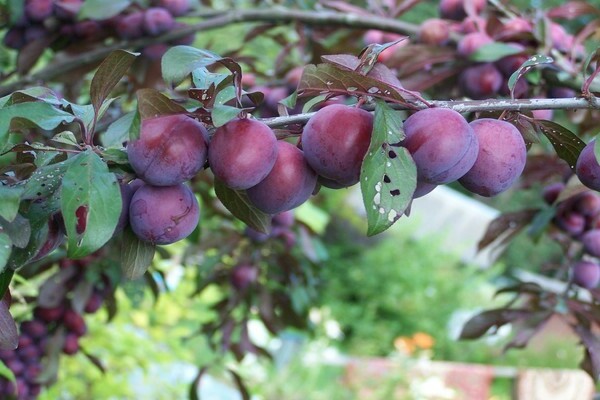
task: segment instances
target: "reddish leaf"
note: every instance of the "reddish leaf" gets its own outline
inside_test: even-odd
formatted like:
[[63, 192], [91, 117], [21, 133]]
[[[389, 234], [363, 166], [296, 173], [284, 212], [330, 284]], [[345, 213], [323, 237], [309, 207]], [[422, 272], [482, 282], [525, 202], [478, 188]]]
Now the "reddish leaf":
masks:
[[41, 286], [39, 290], [38, 303], [41, 307], [50, 308], [59, 306], [63, 301], [68, 290], [67, 286], [67, 282], [76, 275], [77, 271], [75, 266], [71, 265], [64, 268], [62, 268], [56, 273], [48, 278]]
[[489, 224], [485, 234], [478, 244], [478, 251], [482, 250], [498, 240], [501, 240], [495, 245], [500, 246], [506, 244], [517, 234], [530, 223], [539, 211], [539, 209], [526, 209], [520, 211], [503, 214], [496, 218]]
[[572, 325], [573, 331], [578, 335], [586, 349], [586, 357], [582, 364], [582, 366], [594, 380], [596, 383], [600, 377], [600, 339], [589, 329], [580, 324], [576, 325]]
[[464, 326], [460, 335], [460, 339], [475, 339], [484, 335], [490, 328], [495, 327], [497, 328], [511, 322], [528, 317], [532, 314], [532, 311], [523, 309], [511, 309], [501, 308], [483, 312], [471, 318]]
[[187, 110], [183, 107], [154, 89], [141, 89], [136, 92], [138, 103], [138, 109], [142, 119], [155, 117], [160, 115], [179, 114], [187, 113]]
[[18, 332], [16, 324], [12, 316], [9, 311], [8, 306], [4, 301], [0, 301], [0, 349], [5, 350], [13, 350], [17, 348], [18, 342]]
[[593, 14], [600, 15], [600, 9], [595, 7], [587, 1], [571, 1], [551, 9], [547, 13], [548, 18], [564, 18], [562, 19], [572, 20], [584, 15]]
[[526, 347], [528, 343], [535, 335], [541, 331], [553, 315], [553, 311], [541, 311], [532, 315], [523, 321], [523, 324], [517, 328], [517, 332], [511, 340], [504, 348], [504, 352], [512, 348], [517, 348], [521, 349]]
[[534, 123], [536, 123], [540, 130], [549, 140], [553, 146], [558, 156], [565, 161], [574, 172], [578, 157], [586, 144], [572, 132], [566, 128], [552, 121], [538, 120]]

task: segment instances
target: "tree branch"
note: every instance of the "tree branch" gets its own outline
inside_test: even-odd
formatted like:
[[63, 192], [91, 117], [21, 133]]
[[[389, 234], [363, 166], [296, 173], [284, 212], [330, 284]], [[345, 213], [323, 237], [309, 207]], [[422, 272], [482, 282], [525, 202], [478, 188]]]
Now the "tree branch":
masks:
[[[519, 99], [515, 100], [505, 99], [474, 100], [456, 101], [448, 101], [432, 100], [428, 102], [434, 107], [449, 108], [461, 113], [491, 111], [527, 111], [547, 109], [600, 109], [600, 98], [593, 96], [588, 99], [580, 97], [576, 98], [536, 99]], [[271, 127], [281, 127], [296, 124], [305, 124], [316, 112], [308, 113], [264, 119], [261, 120]], [[400, 110], [408, 110], [408, 107], [400, 105], [394, 105], [393, 108]], [[427, 105], [418, 103], [413, 105], [420, 109], [426, 109]], [[365, 109], [372, 111], [375, 107], [366, 105]]]
[[231, 10], [213, 16], [199, 23], [183, 27], [157, 37], [148, 37], [133, 41], [123, 41], [87, 52], [49, 65], [40, 71], [0, 87], [0, 97], [20, 89], [25, 86], [47, 81], [83, 66], [99, 62], [115, 50], [126, 48], [136, 50], [155, 43], [163, 43], [182, 38], [191, 34], [217, 28], [236, 23], [258, 22], [279, 23], [301, 22], [307, 25], [329, 27], [334, 26], [347, 27], [355, 29], [378, 29], [383, 31], [415, 36], [418, 30], [418, 26], [390, 18], [371, 16], [367, 16], [327, 11], [308, 11], [290, 10], [282, 8], [269, 9]]

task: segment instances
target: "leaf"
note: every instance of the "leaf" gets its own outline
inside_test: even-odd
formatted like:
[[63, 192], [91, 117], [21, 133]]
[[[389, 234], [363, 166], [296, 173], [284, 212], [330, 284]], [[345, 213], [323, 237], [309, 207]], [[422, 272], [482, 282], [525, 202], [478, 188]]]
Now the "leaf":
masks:
[[503, 350], [504, 352], [512, 348], [516, 348], [520, 349], [525, 348], [531, 339], [545, 327], [547, 323], [553, 315], [553, 311], [544, 310], [542, 311], [536, 312], [523, 321], [523, 326], [519, 326], [516, 333], [509, 343], [506, 344]]
[[401, 114], [382, 101], [378, 100], [375, 107], [374, 126], [370, 146], [364, 159], [361, 170], [360, 181], [362, 194], [368, 221], [367, 235], [371, 236], [382, 232], [390, 227], [405, 211], [411, 202], [416, 186], [416, 165], [407, 149], [397, 145], [404, 137]]
[[244, 191], [237, 191], [229, 188], [219, 180], [215, 179], [214, 184], [215, 193], [224, 206], [230, 211], [232, 215], [240, 220], [250, 227], [262, 233], [268, 233], [271, 228], [271, 222], [272, 216], [261, 211], [251, 205]]
[[587, 328], [579, 324], [577, 325], [572, 325], [572, 329], [574, 330], [581, 340], [586, 349], [586, 356], [588, 363], [587, 368], [584, 369], [588, 372], [595, 382], [600, 379], [600, 339], [592, 332]]
[[491, 327], [499, 327], [516, 320], [525, 318], [531, 315], [532, 312], [528, 310], [499, 308], [501, 309], [496, 309], [485, 311], [473, 317], [464, 325], [459, 338], [463, 340], [468, 339], [476, 339], [484, 335]]
[[556, 214], [556, 209], [553, 207], [547, 207], [542, 209], [535, 215], [527, 232], [535, 240], [539, 239]]
[[0, 273], [0, 299], [2, 299], [5, 295], [9, 287], [9, 285], [11, 281], [14, 274], [14, 271], [10, 269], [7, 269]]
[[59, 189], [64, 175], [74, 158], [71, 158], [64, 161], [38, 168], [26, 182], [24, 186], [24, 190], [21, 195], [22, 199], [30, 200], [50, 197], [55, 191]]
[[0, 226], [0, 273], [3, 272], [8, 261], [10, 254], [11, 254], [12, 242], [10, 238], [7, 233], [3, 233]]
[[161, 62], [161, 67], [163, 79], [167, 85], [176, 86], [180, 83], [193, 71], [198, 68], [206, 67], [213, 64], [221, 59], [220, 56], [207, 50], [199, 49], [188, 46], [176, 46], [169, 49], [163, 56]]
[[3, 301], [0, 301], [0, 350], [13, 350], [17, 348], [18, 342], [18, 333], [17, 326], [12, 316], [9, 311], [7, 304]]
[[230, 106], [226, 105], [215, 105], [211, 112], [211, 116], [214, 127], [219, 127], [236, 118], [240, 114], [241, 110], [235, 107]]
[[78, 146], [78, 143], [76, 138], [73, 132], [67, 131], [63, 131], [54, 136], [51, 140], [58, 143], [61, 143], [73, 146]]
[[44, 283], [40, 286], [38, 294], [37, 304], [42, 307], [47, 308], [51, 308], [59, 306], [65, 298], [67, 291], [71, 291], [67, 286], [67, 282], [77, 274], [77, 269], [73, 266], [69, 266], [69, 267], [61, 269], [44, 281]]
[[547, 137], [554, 148], [557, 154], [562, 160], [566, 161], [570, 168], [575, 172], [576, 163], [579, 156], [586, 144], [568, 129], [552, 121], [540, 120], [535, 122], [543, 134]]
[[100, 155], [104, 161], [122, 165], [129, 165], [128, 156], [127, 152], [125, 150], [113, 148], [111, 148], [101, 151]]
[[187, 113], [187, 110], [183, 107], [154, 89], [141, 89], [136, 92], [138, 103], [138, 111], [142, 120], [148, 118], [156, 117], [161, 115], [178, 114]]
[[93, 77], [90, 88], [90, 95], [91, 101], [97, 116], [102, 105], [114, 87], [122, 78], [140, 53], [133, 53], [123, 50], [115, 50], [109, 54], [107, 58], [102, 62]]
[[22, 215], [18, 214], [12, 221], [6, 221], [0, 218], [0, 231], [4, 230], [4, 231], [10, 238], [13, 245], [20, 248], [24, 248], [28, 243], [30, 239], [31, 232], [31, 228], [29, 220], [25, 218]]
[[103, 364], [100, 358], [90, 353], [84, 348], [80, 347], [79, 351], [100, 371], [103, 375], [106, 374], [106, 368]]
[[473, 53], [469, 57], [470, 61], [481, 62], [493, 62], [507, 56], [518, 54], [523, 52], [523, 49], [507, 43], [497, 42], [486, 44], [480, 47]]
[[120, 189], [115, 175], [109, 172], [106, 164], [90, 149], [74, 157], [64, 176], [61, 189], [61, 209], [65, 223], [68, 240], [68, 257], [77, 258], [85, 256], [99, 249], [112, 237], [120, 215], [122, 206]]
[[228, 369], [229, 373], [231, 374], [243, 400], [250, 400], [251, 398], [249, 393], [243, 380], [239, 374], [237, 373], [232, 369]]
[[123, 273], [127, 279], [134, 280], [143, 276], [152, 262], [155, 251], [155, 245], [142, 241], [127, 227], [124, 231], [122, 236], [121, 261], [121, 267]]
[[6, 137], [9, 131], [11, 121], [15, 118], [20, 118], [31, 122], [44, 130], [51, 130], [63, 123], [70, 123], [74, 121], [75, 117], [67, 112], [58, 109], [49, 104], [42, 102], [29, 102], [27, 103], [21, 103], [5, 107], [0, 109], [0, 153], [6, 151], [9, 146]]
[[301, 80], [298, 86], [298, 95], [301, 96], [326, 94], [326, 93], [350, 95], [355, 96], [359, 95], [370, 96], [397, 103], [405, 103], [403, 98], [395, 87], [378, 80], [371, 77], [362, 75], [358, 72], [339, 68], [330, 64], [320, 64], [318, 65], [309, 65], [304, 68]]
[[131, 4], [131, 0], [113, 0], [109, 1], [103, 0], [86, 0], [83, 5], [78, 14], [78, 19], [81, 20], [87, 19], [98, 20], [106, 20], [119, 14]]
[[199, 386], [203, 375], [207, 372], [208, 368], [207, 366], [200, 368], [190, 387], [189, 392], [189, 399], [192, 400], [200, 400], [198, 393], [199, 391]]
[[101, 140], [103, 145], [106, 147], [111, 147], [122, 148], [125, 142], [127, 142], [130, 138], [130, 132], [134, 124], [135, 117], [139, 117], [137, 110], [136, 111], [130, 112], [113, 122], [102, 136]]
[[511, 94], [511, 98], [515, 99], [514, 98], [514, 89], [518, 80], [533, 67], [542, 64], [547, 64], [555, 62], [552, 57], [547, 56], [539, 54], [536, 54], [531, 57], [522, 64], [510, 77], [508, 81], [508, 87]]
[[501, 246], [507, 243], [531, 222], [535, 216], [540, 211], [537, 209], [526, 209], [524, 210], [503, 214], [490, 222], [483, 237], [478, 243], [477, 249], [480, 251], [492, 244], [496, 242], [496, 246]]
[[16, 216], [17, 215], [20, 203], [20, 198], [23, 191], [23, 187], [0, 186], [0, 198], [3, 201], [0, 201], [0, 216], [9, 222], [13, 221]]
[[15, 375], [11, 369], [7, 367], [5, 363], [1, 360], [0, 361], [0, 377], [4, 378], [9, 381], [15, 383], [16, 381]]
[[595, 14], [596, 16], [600, 15], [600, 10], [592, 5], [593, 3], [586, 1], [569, 1], [557, 7], [555, 7], [547, 11], [547, 16], [550, 18], [561, 18], [569, 20], [572, 20], [584, 15]]

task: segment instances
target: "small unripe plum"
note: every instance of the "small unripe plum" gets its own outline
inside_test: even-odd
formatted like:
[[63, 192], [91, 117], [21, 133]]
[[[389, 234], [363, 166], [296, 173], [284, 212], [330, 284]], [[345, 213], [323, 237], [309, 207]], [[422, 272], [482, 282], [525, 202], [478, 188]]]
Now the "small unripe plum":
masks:
[[418, 35], [421, 42], [426, 44], [435, 45], [442, 45], [448, 42], [450, 33], [450, 25], [448, 21], [436, 18], [432, 18], [424, 21], [420, 26]]
[[309, 166], [304, 157], [302, 151], [295, 146], [285, 141], [279, 141], [277, 159], [271, 171], [261, 182], [247, 190], [248, 199], [260, 210], [269, 214], [275, 214], [290, 210], [305, 202], [312, 194], [316, 186], [317, 176], [313, 169]]
[[577, 160], [576, 167], [576, 174], [583, 184], [593, 190], [600, 191], [600, 166], [596, 158], [594, 151], [595, 140], [591, 140], [584, 148], [581, 152]]
[[142, 240], [152, 243], [161, 245], [174, 243], [190, 235], [199, 223], [199, 205], [192, 191], [184, 183], [175, 186], [161, 187], [146, 185], [137, 190], [132, 199], [130, 206], [130, 225], [134, 233]]
[[67, 309], [63, 317], [63, 322], [67, 329], [71, 332], [80, 337], [84, 335], [87, 331], [87, 327], [85, 321], [82, 316], [72, 309]]
[[90, 20], [81, 21], [76, 23], [73, 28], [76, 35], [82, 38], [87, 39], [93, 39], [98, 38], [101, 34], [103, 29], [100, 23], [96, 21]]
[[586, 218], [581, 214], [576, 212], [568, 211], [557, 213], [556, 218], [556, 222], [557, 226], [569, 234], [573, 236], [578, 236], [584, 232], [586, 224]]
[[34, 42], [47, 37], [48, 35], [48, 31], [44, 26], [40, 25], [33, 25], [26, 29], [25, 34], [25, 41], [28, 43]]
[[144, 12], [138, 11], [127, 15], [118, 17], [115, 23], [115, 29], [118, 36], [122, 39], [126, 39], [130, 40], [139, 38], [144, 35]]
[[459, 181], [463, 187], [472, 192], [487, 197], [494, 196], [508, 189], [521, 174], [525, 166], [527, 154], [526, 146], [523, 137], [515, 126], [505, 121], [483, 117], [470, 123], [477, 137], [479, 145], [479, 150], [477, 158], [473, 166]]
[[32, 21], [36, 22], [40, 22], [49, 17], [53, 14], [54, 8], [54, 0], [27, 0], [25, 4], [25, 15]]
[[158, 7], [154, 7], [146, 10], [144, 14], [143, 27], [146, 33], [152, 36], [157, 36], [170, 30], [175, 26], [175, 21], [169, 11], [164, 8]]
[[34, 311], [34, 315], [38, 318], [44, 321], [48, 322], [57, 321], [61, 319], [64, 313], [65, 309], [64, 304], [59, 306], [50, 308], [41, 307], [37, 307]]
[[473, 11], [477, 14], [481, 13], [484, 8], [486, 4], [486, 0], [441, 0], [439, 6], [439, 11], [442, 18], [450, 19], [459, 21], [466, 17], [467, 15], [466, 9], [465, 9], [467, 2], [471, 1], [473, 7]]
[[3, 44], [7, 47], [12, 49], [19, 50], [24, 47], [26, 43], [25, 35], [25, 31], [23, 28], [11, 27], [6, 33], [3, 39]]
[[363, 36], [363, 40], [367, 45], [374, 44], [379, 44], [384, 43], [384, 32], [380, 30], [371, 29], [371, 30], [366, 31], [364, 35]]
[[497, 94], [504, 80], [502, 75], [492, 63], [486, 63], [474, 66], [464, 69], [459, 78], [459, 84], [464, 93], [470, 98], [478, 100], [493, 97]]
[[478, 32], [474, 32], [466, 35], [458, 42], [457, 49], [458, 53], [463, 56], [467, 57], [474, 53], [478, 49], [483, 46], [487, 44], [493, 43], [494, 41], [490, 36], [484, 33]]
[[234, 267], [231, 272], [230, 278], [230, 282], [232, 286], [236, 289], [241, 291], [246, 289], [253, 284], [257, 280], [259, 271], [257, 267], [253, 265], [247, 264], [241, 264]]
[[79, 350], [79, 337], [76, 335], [72, 333], [68, 333], [65, 337], [65, 339], [63, 347], [63, 353], [68, 355], [72, 355], [76, 354]]
[[551, 109], [546, 109], [542, 110], [532, 110], [533, 117], [536, 119], [545, 120], [552, 120], [554, 111]]
[[573, 266], [572, 271], [572, 279], [575, 284], [581, 287], [588, 289], [592, 289], [596, 287], [600, 282], [600, 265], [593, 262], [587, 261], [579, 261]]
[[136, 174], [147, 183], [158, 186], [171, 186], [189, 180], [202, 169], [207, 159], [207, 131], [201, 123], [184, 115], [179, 114], [145, 119], [142, 122], [139, 139], [130, 142], [127, 146], [127, 150], [129, 161]]
[[593, 229], [584, 233], [581, 240], [584, 246], [585, 251], [589, 254], [595, 257], [600, 257], [600, 229]]
[[104, 299], [104, 298], [100, 292], [94, 290], [85, 305], [84, 312], [89, 313], [94, 313], [99, 310], [103, 303]]
[[573, 205], [573, 209], [578, 212], [587, 217], [594, 217], [600, 213], [600, 196], [595, 192], [589, 191], [580, 194], [575, 200]]
[[158, 3], [159, 6], [168, 10], [171, 15], [175, 17], [182, 16], [189, 12], [191, 8], [190, 0], [160, 0]]
[[550, 205], [554, 203], [559, 197], [561, 191], [565, 188], [565, 184], [561, 182], [557, 182], [549, 185], [543, 188], [542, 192], [542, 196], [545, 202]]
[[351, 186], [359, 181], [362, 162], [370, 144], [373, 125], [373, 116], [368, 112], [359, 108], [338, 104], [334, 104], [318, 110], [316, 114], [312, 116], [304, 128], [301, 139], [305, 157], [312, 168], [321, 176], [344, 186]]
[[460, 114], [454, 110], [442, 108], [430, 108], [413, 113], [404, 123], [404, 129], [406, 137], [402, 143], [410, 152], [417, 167], [418, 180], [429, 184], [443, 184], [457, 180], [470, 170], [476, 160], [478, 152], [478, 145], [477, 138], [472, 128]]
[[211, 140], [208, 153], [209, 165], [215, 176], [230, 188], [237, 190], [244, 190], [256, 185], [266, 177], [273, 167], [277, 158], [278, 144], [273, 131], [265, 124], [256, 120], [245, 118], [230, 121], [216, 130]]

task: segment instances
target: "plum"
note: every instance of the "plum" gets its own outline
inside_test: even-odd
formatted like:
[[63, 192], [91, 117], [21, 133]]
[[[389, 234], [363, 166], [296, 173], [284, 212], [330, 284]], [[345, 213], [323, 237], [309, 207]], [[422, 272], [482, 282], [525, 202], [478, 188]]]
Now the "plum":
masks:
[[258, 278], [259, 269], [255, 266], [250, 264], [240, 264], [231, 269], [230, 281], [231, 285], [236, 289], [240, 291], [245, 290], [253, 284]]
[[64, 342], [62, 352], [67, 355], [72, 355], [76, 354], [79, 350], [79, 337], [76, 335], [72, 333], [68, 333], [66, 334]]
[[548, 90], [548, 98], [569, 98], [576, 97], [576, 93], [573, 89], [566, 87], [553, 87]]
[[174, 243], [190, 235], [199, 223], [199, 206], [196, 198], [190, 188], [183, 184], [161, 187], [146, 185], [142, 186], [134, 195], [131, 202], [129, 212], [131, 229], [141, 240], [161, 245]]
[[600, 229], [593, 229], [584, 233], [581, 240], [584, 246], [585, 251], [589, 254], [595, 257], [600, 257]]
[[260, 210], [269, 214], [275, 214], [290, 210], [305, 202], [312, 194], [316, 186], [317, 176], [313, 169], [309, 166], [304, 157], [302, 151], [295, 146], [285, 141], [279, 141], [277, 159], [271, 171], [261, 182], [247, 190], [248, 199]]
[[561, 192], [565, 188], [565, 184], [561, 182], [559, 182], [548, 185], [542, 189], [542, 196], [545, 202], [550, 205], [554, 203], [558, 198]]
[[230, 121], [216, 130], [209, 145], [208, 157], [210, 167], [216, 177], [229, 187], [236, 190], [244, 190], [256, 185], [266, 177], [273, 167], [277, 158], [278, 144], [273, 131], [265, 124], [256, 120], [245, 118]]
[[143, 28], [145, 32], [149, 35], [153, 36], [157, 36], [166, 32], [174, 28], [175, 24], [175, 21], [172, 16], [167, 9], [159, 7], [154, 7], [146, 10], [144, 14], [143, 23]]
[[582, 183], [589, 188], [600, 192], [600, 165], [597, 160], [594, 151], [595, 140], [591, 140], [584, 148], [581, 152], [577, 160], [576, 167], [576, 174]]
[[[494, 64], [503, 75], [508, 78], [521, 67], [521, 65], [530, 57], [525, 53], [519, 53], [503, 57], [494, 63]], [[525, 49], [521, 44], [511, 43], [511, 46], [520, 49], [524, 51]]]
[[559, 24], [550, 21], [549, 29], [549, 33], [551, 42], [554, 47], [558, 50], [562, 52], [570, 52], [574, 42], [574, 37], [570, 34]]
[[576, 237], [583, 233], [585, 229], [586, 225], [586, 218], [582, 214], [568, 210], [559, 210], [555, 218], [556, 225], [563, 230], [572, 236]]
[[411, 154], [417, 167], [418, 180], [425, 183], [434, 184], [443, 184], [457, 180], [470, 170], [476, 160], [479, 146], [473, 129], [459, 113], [451, 109], [439, 108], [430, 108], [416, 112], [404, 122], [404, 129], [406, 136], [402, 143]]
[[11, 27], [6, 33], [3, 39], [3, 44], [7, 47], [15, 50], [19, 50], [25, 46], [26, 42], [25, 33], [25, 29], [16, 27]]
[[484, 8], [486, 4], [486, 0], [441, 0], [439, 4], [439, 11], [442, 18], [455, 20], [459, 21], [466, 17], [467, 13], [466, 6], [468, 2], [471, 2], [475, 14], [479, 14]]
[[162, 43], [158, 43], [147, 46], [142, 49], [142, 53], [144, 57], [148, 58], [149, 60], [156, 61], [161, 59], [164, 54], [168, 51], [169, 47], [168, 45]]
[[80, 337], [84, 335], [87, 331], [87, 327], [83, 317], [72, 309], [67, 309], [63, 316], [63, 322], [66, 328], [71, 332]]
[[144, 13], [140, 11], [138, 11], [122, 16], [118, 17], [115, 23], [114, 27], [117, 34], [121, 39], [131, 40], [139, 38], [144, 35]]
[[596, 263], [588, 261], [578, 261], [572, 268], [572, 279], [573, 283], [581, 287], [588, 289], [592, 289], [596, 287], [600, 282], [600, 266]]
[[203, 168], [206, 162], [208, 150], [207, 139], [207, 131], [201, 123], [187, 116], [179, 114], [149, 118], [142, 121], [139, 139], [130, 142], [127, 146], [127, 151], [130, 164], [138, 176], [148, 183], [157, 186], [172, 186], [190, 179]]
[[458, 41], [457, 50], [458, 54], [462, 56], [467, 57], [474, 53], [478, 49], [483, 46], [487, 44], [493, 43], [494, 41], [490, 36], [484, 33], [478, 32], [474, 32], [466, 35]]
[[344, 187], [353, 185], [359, 181], [362, 162], [370, 144], [373, 126], [373, 116], [368, 112], [359, 108], [338, 104], [334, 104], [323, 108], [310, 118], [302, 133], [302, 144], [305, 157], [309, 164], [319, 175]]
[[526, 145], [520, 132], [515, 126], [505, 121], [488, 118], [481, 118], [470, 123], [477, 137], [479, 145], [479, 151], [475, 162], [472, 167], [463, 177], [459, 179], [459, 183], [468, 190], [481, 196], [490, 197], [498, 194], [509, 188], [522, 173], [525, 166], [527, 154]]
[[421, 42], [426, 44], [435, 45], [442, 45], [447, 43], [449, 39], [450, 33], [450, 24], [446, 21], [441, 19], [435, 18], [431, 18], [424, 21], [420, 26], [418, 35]]
[[60, 306], [47, 308], [43, 307], [36, 307], [34, 310], [34, 315], [38, 318], [44, 321], [48, 322], [57, 321], [61, 319], [65, 311], [64, 305], [58, 305]]
[[27, 0], [25, 4], [25, 14], [30, 21], [36, 22], [40, 22], [49, 17], [53, 14], [54, 10], [54, 0]]
[[462, 72], [459, 78], [459, 86], [466, 95], [473, 99], [479, 100], [494, 97], [498, 92], [504, 80], [502, 75], [492, 63], [485, 63], [469, 67]]
[[182, 16], [189, 12], [191, 8], [191, 4], [190, 0], [161, 0], [158, 2], [158, 6], [163, 8], [167, 10], [172, 16], [177, 17]]
[[75, 19], [80, 10], [83, 5], [83, 0], [59, 0], [54, 2], [56, 6], [55, 11], [57, 17], [66, 20], [70, 20]]
[[275, 227], [280, 227], [289, 228], [293, 226], [295, 221], [295, 217], [294, 212], [290, 210], [291, 211], [286, 211], [278, 214], [273, 217], [272, 221], [272, 225]]
[[434, 190], [437, 186], [436, 184], [433, 184], [420, 181], [417, 181], [417, 185], [415, 191], [413, 195], [413, 199], [419, 198], [424, 196]]
[[21, 333], [27, 335], [36, 340], [43, 338], [47, 333], [47, 328], [45, 323], [39, 320], [35, 319], [34, 320], [26, 321], [21, 324], [20, 329]]
[[76, 23], [73, 27], [75, 35], [85, 39], [94, 39], [99, 37], [102, 33], [103, 28], [99, 22], [91, 20], [81, 21]]
[[120, 183], [120, 189], [122, 202], [122, 206], [121, 213], [117, 225], [115, 229], [115, 233], [121, 232], [128, 223], [129, 215], [129, 206], [132, 198], [134, 194], [138, 189], [144, 185], [144, 181], [140, 179], [136, 179], [128, 183]]
[[25, 39], [26, 43], [30, 43], [47, 37], [49, 33], [47, 29], [42, 25], [33, 25], [29, 27], [28, 27], [25, 32]]
[[94, 290], [87, 301], [85, 305], [84, 312], [87, 313], [94, 313], [99, 310], [102, 305], [104, 301], [104, 296], [98, 291]]
[[588, 191], [580, 194], [575, 199], [573, 205], [573, 210], [582, 214], [587, 217], [593, 217], [597, 216], [600, 212], [600, 195], [592, 191]]

